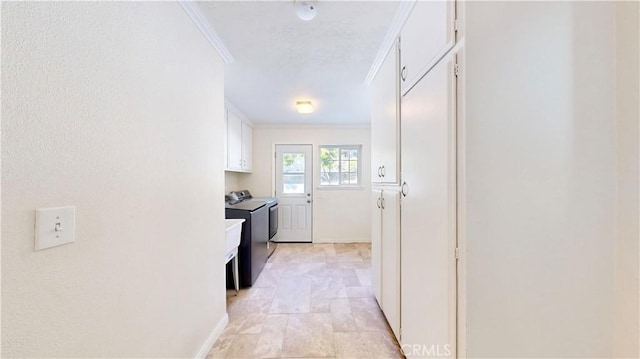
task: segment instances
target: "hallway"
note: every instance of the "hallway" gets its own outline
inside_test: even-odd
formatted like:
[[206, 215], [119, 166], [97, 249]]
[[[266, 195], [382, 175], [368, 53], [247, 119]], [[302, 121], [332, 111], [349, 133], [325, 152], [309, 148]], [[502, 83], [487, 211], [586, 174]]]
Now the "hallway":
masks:
[[207, 358], [306, 358], [319, 357], [402, 358], [400, 349], [379, 308], [371, 290], [370, 253], [370, 244], [366, 243], [348, 244], [280, 244], [253, 287], [241, 290], [236, 297], [234, 291], [228, 291], [227, 299], [229, 323]]

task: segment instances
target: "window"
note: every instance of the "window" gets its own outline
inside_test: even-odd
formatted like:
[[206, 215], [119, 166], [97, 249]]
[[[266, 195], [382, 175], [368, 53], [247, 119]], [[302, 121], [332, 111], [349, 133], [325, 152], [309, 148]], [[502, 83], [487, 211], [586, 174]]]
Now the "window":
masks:
[[362, 145], [322, 145], [320, 148], [320, 186], [356, 186], [360, 185], [361, 164], [360, 159], [361, 149]]
[[305, 153], [295, 153], [287, 152], [283, 154], [282, 162], [283, 164], [282, 172], [283, 180], [283, 194], [300, 194], [305, 193], [304, 183], [305, 177]]

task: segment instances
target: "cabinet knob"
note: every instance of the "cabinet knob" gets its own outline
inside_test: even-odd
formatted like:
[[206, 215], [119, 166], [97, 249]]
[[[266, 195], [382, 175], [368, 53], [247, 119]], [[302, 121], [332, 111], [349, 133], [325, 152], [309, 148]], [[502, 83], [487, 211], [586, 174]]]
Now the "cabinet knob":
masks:
[[403, 82], [406, 81], [406, 77], [407, 71], [406, 66], [403, 66], [401, 70], [401, 78]]

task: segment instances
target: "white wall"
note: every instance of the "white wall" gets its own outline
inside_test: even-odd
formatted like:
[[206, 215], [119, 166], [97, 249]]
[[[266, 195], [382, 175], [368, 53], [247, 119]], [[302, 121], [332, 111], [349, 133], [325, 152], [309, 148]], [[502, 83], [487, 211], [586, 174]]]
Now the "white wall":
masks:
[[616, 54], [617, 138], [618, 142], [617, 165], [618, 178], [616, 259], [615, 276], [616, 280], [614, 349], [614, 358], [640, 358], [639, 329], [639, 265], [638, 256], [640, 251], [638, 222], [639, 214], [638, 190], [639, 180], [638, 161], [639, 122], [640, 115], [639, 106], [640, 102], [639, 79], [639, 16], [640, 7], [637, 2], [618, 2], [616, 6]]
[[[371, 229], [370, 194], [370, 128], [315, 127], [263, 127], [255, 126], [253, 133], [253, 170], [251, 175], [242, 175], [239, 179], [240, 188], [248, 189], [256, 196], [272, 196], [274, 186], [273, 181], [274, 151], [274, 144], [313, 144], [313, 184], [314, 188], [313, 215], [313, 242], [335, 242], [370, 241]], [[319, 145], [327, 144], [362, 144], [362, 188], [350, 190], [322, 189], [316, 189], [319, 185]]]
[[[2, 2], [2, 357], [194, 357], [226, 314], [223, 249], [223, 159], [211, 155], [223, 152], [223, 62], [177, 3], [80, 3]], [[76, 242], [34, 253], [34, 210], [40, 207], [76, 205]]]
[[238, 172], [225, 171], [225, 193], [229, 193], [230, 191], [239, 190], [240, 190], [239, 185], [239, 179], [241, 175], [242, 174], [236, 173]]
[[614, 53], [615, 7], [614, 3], [558, 2], [466, 2], [466, 51], [464, 65], [466, 93], [464, 178], [462, 184], [466, 193], [466, 242], [467, 304], [467, 356], [471, 358], [490, 357], [611, 357], [613, 353], [614, 262], [616, 186], [615, 82]]

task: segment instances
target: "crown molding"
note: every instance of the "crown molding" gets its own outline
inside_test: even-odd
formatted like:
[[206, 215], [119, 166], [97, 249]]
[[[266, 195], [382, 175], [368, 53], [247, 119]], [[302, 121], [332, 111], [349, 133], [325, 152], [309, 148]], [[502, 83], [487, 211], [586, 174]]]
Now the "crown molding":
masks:
[[399, 35], [417, 0], [409, 0], [407, 1], [402, 1], [396, 12], [393, 20], [371, 67], [366, 77], [364, 82], [367, 86], [371, 84], [388, 53]]
[[202, 13], [196, 3], [190, 0], [178, 0], [179, 3], [183, 9], [203, 35], [219, 54], [221, 57], [224, 63], [228, 64], [234, 62], [235, 60], [231, 54], [217, 34], [213, 29], [206, 18]]
[[247, 116], [234, 105], [226, 99], [225, 99], [224, 103], [227, 110], [234, 113], [234, 114], [244, 122], [248, 123], [248, 124], [253, 126], [254, 124]]

